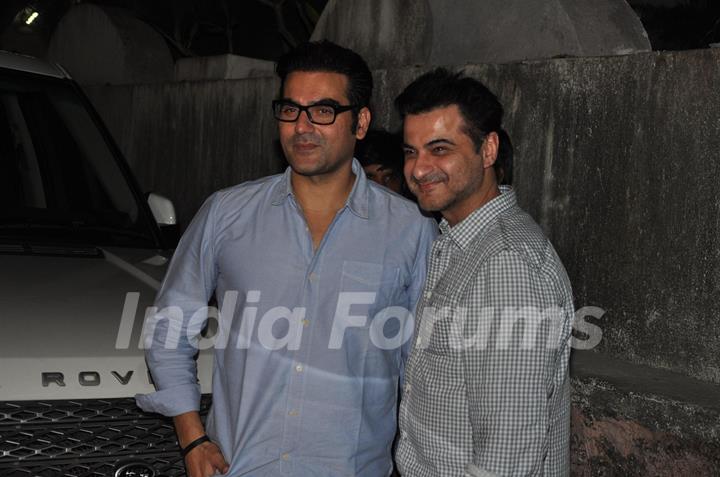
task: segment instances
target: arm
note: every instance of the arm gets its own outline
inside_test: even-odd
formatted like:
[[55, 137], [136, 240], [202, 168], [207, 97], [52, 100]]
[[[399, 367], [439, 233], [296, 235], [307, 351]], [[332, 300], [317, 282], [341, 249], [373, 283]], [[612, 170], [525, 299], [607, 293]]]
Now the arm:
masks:
[[[411, 282], [408, 288], [408, 299], [407, 308], [414, 316], [420, 296], [423, 290], [427, 272], [428, 256], [431, 250], [433, 242], [437, 236], [438, 232], [437, 224], [434, 219], [426, 218], [422, 224], [417, 249], [412, 271]], [[408, 340], [403, 343], [401, 350], [401, 364], [400, 381], [401, 389], [404, 382], [404, 367], [410, 352], [413, 340], [411, 336]], [[408, 322], [406, 326], [411, 326], [412, 322]]]
[[[227, 472], [229, 468], [218, 446], [211, 442], [206, 442], [191, 450], [185, 457], [185, 461], [187, 472], [190, 477], [208, 477], [213, 475], [217, 472], [223, 474]], [[174, 423], [181, 449], [184, 449], [189, 444], [201, 436], [205, 435], [205, 431], [197, 411], [192, 411], [174, 417]]]
[[488, 477], [498, 475], [540, 475], [548, 444], [548, 412], [553, 376], [559, 353], [559, 347], [546, 345], [557, 330], [558, 320], [552, 321], [547, 310], [558, 310], [553, 286], [539, 270], [530, 266], [523, 257], [512, 251], [504, 251], [490, 259], [480, 268], [473, 291], [465, 332], [472, 334], [478, 329], [479, 307], [492, 306], [494, 312], [486, 346], [476, 346], [464, 349], [462, 355], [473, 440], [473, 458], [465, 472], [468, 477]]
[[157, 391], [151, 394], [136, 396], [138, 406], [149, 412], [155, 412], [168, 416], [174, 416], [191, 411], [199, 411], [200, 390], [197, 380], [195, 358], [199, 333], [207, 318], [205, 313], [195, 313], [206, 306], [215, 288], [216, 272], [213, 240], [214, 236], [213, 196], [205, 202], [185, 232], [175, 252], [154, 305], [155, 313], [147, 316], [143, 331], [146, 360]]
[[[186, 231], [176, 250], [161, 288], [155, 302], [157, 312], [147, 318], [143, 331], [146, 350], [146, 360], [157, 389], [155, 393], [136, 396], [137, 404], [144, 410], [173, 416], [180, 446], [184, 448], [190, 443], [205, 433], [199, 414], [200, 390], [197, 380], [195, 357], [198, 351], [197, 344], [201, 330], [207, 319], [207, 313], [202, 313], [215, 289], [217, 273], [214, 246], [214, 196], [205, 202]], [[226, 472], [227, 466], [217, 446], [212, 443], [204, 443], [189, 452], [185, 459], [189, 475], [195, 477], [212, 475], [216, 471]]]

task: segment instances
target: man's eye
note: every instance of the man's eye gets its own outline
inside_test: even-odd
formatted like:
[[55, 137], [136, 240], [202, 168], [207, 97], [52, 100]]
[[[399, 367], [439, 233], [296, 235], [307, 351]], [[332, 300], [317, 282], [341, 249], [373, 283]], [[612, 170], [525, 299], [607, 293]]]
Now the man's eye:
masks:
[[447, 152], [447, 148], [443, 146], [437, 146], [432, 149], [433, 154], [443, 154]]
[[293, 114], [297, 111], [297, 107], [289, 105], [286, 105], [282, 107], [281, 112], [284, 114]]
[[413, 155], [415, 151], [413, 149], [405, 148], [403, 151], [405, 157], [408, 157]]
[[317, 112], [322, 115], [331, 115], [334, 113], [334, 109], [331, 107], [327, 106], [325, 107], [321, 107], [317, 108]]

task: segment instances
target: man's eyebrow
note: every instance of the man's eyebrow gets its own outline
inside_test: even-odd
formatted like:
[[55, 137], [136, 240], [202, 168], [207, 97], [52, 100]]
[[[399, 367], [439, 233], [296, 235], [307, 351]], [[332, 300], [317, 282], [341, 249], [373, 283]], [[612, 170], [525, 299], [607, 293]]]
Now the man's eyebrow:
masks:
[[307, 105], [303, 105], [291, 98], [285, 97], [281, 100], [288, 102], [298, 105], [302, 106], [325, 105], [338, 106], [341, 104], [337, 100], [329, 97], [320, 99], [309, 103]]
[[309, 103], [312, 105], [328, 105], [339, 106], [340, 102], [332, 98], [322, 98], [322, 99]]
[[411, 149], [415, 150], [414, 146], [411, 145], [406, 143], [403, 143], [402, 147], [405, 149]]
[[431, 147], [438, 144], [444, 144], [455, 145], [457, 144], [448, 139], [443, 138], [439, 138], [430, 141], [425, 144], [425, 147]]

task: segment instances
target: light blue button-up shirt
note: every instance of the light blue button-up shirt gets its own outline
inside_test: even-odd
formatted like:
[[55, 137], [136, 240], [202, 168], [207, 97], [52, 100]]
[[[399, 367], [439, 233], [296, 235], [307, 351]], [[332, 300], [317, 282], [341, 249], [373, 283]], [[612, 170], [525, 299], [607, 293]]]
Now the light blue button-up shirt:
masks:
[[[434, 220], [421, 216], [416, 205], [367, 180], [358, 162], [354, 161], [355, 184], [344, 208], [338, 212], [316, 251], [303, 214], [292, 192], [289, 168], [285, 173], [219, 191], [207, 200], [182, 238], [155, 303], [160, 310], [178, 306], [183, 313], [158, 313], [146, 329], [155, 329], [147, 358], [158, 392], [136, 398], [141, 408], [171, 416], [199, 409], [200, 392], [195, 375], [194, 346], [201, 325], [191, 318], [215, 293], [222, 314], [214, 353], [213, 404], [206, 425], [208, 434], [219, 445], [230, 466], [229, 476], [383, 476], [391, 473], [391, 446], [396, 430], [396, 407], [398, 383], [409, 346], [413, 323], [404, 310], [414, 310], [426, 272], [426, 255], [438, 229]], [[165, 347], [167, 335], [180, 337], [175, 350]]]

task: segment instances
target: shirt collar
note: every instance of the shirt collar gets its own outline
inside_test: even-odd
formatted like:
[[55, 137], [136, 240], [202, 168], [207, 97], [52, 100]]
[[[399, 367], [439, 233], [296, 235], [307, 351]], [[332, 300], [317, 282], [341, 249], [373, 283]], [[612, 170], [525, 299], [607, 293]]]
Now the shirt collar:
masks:
[[[362, 167], [357, 159], [353, 158], [352, 163], [352, 171], [355, 176], [355, 182], [346, 202], [345, 206], [349, 208], [351, 212], [361, 218], [369, 219], [369, 185], [366, 176]], [[292, 170], [289, 166], [283, 174], [273, 193], [271, 203], [276, 206], [281, 204], [290, 196], [294, 196], [292, 188], [291, 177]]]
[[439, 225], [442, 235], [452, 239], [461, 249], [465, 249], [479, 233], [487, 229], [487, 226], [502, 213], [513, 207], [517, 206], [515, 191], [509, 186], [498, 186], [501, 194], [474, 211], [459, 223], [451, 227], [443, 217]]

